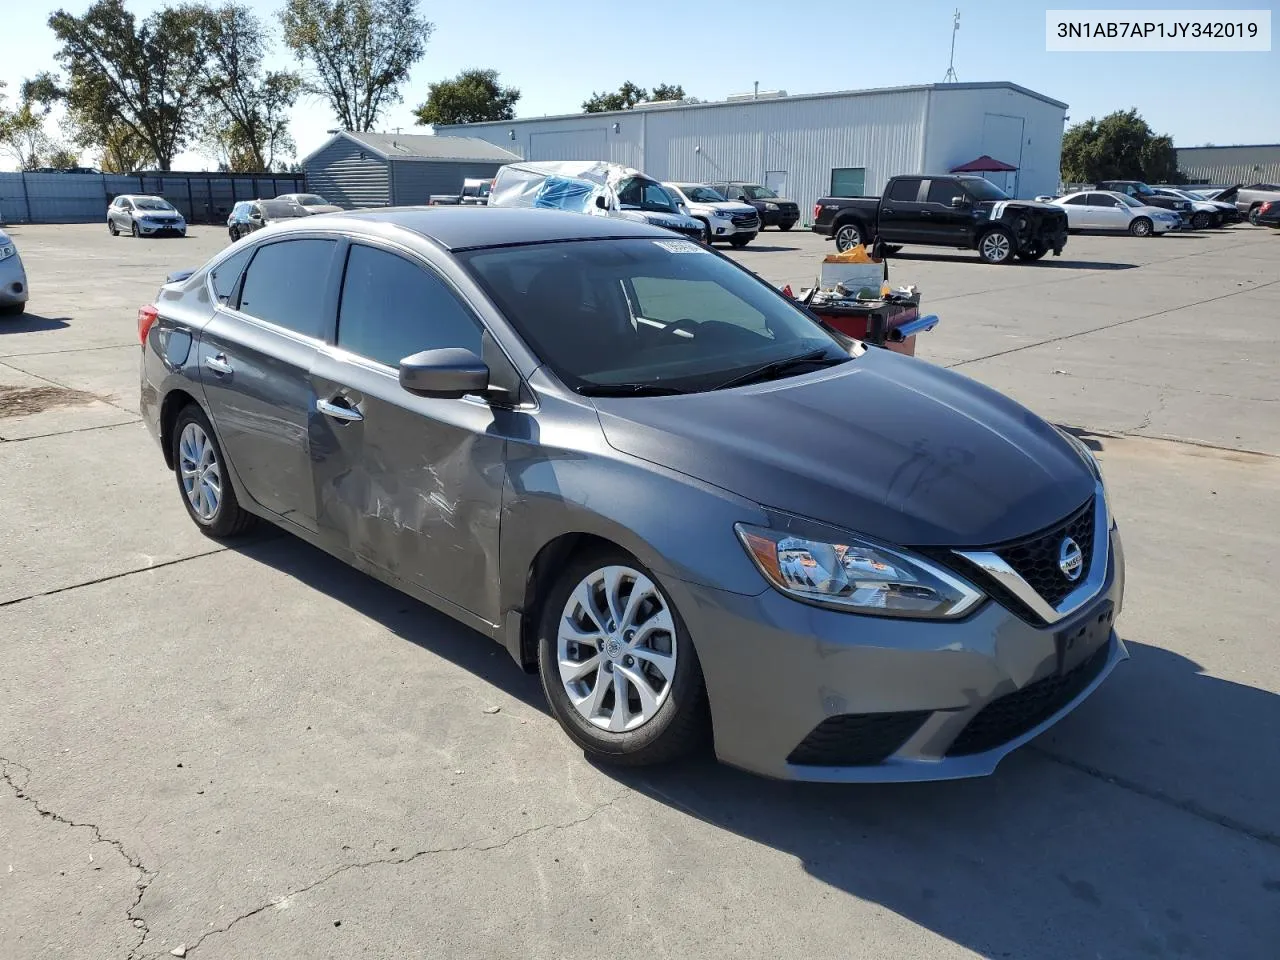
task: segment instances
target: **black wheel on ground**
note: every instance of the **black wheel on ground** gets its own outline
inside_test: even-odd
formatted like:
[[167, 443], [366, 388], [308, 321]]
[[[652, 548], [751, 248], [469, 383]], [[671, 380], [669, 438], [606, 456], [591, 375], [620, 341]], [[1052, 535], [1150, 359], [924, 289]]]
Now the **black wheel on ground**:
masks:
[[1205, 212], [1196, 212], [1191, 219], [1191, 228], [1197, 230], [1203, 230], [1208, 228], [1212, 222], [1212, 218], [1210, 214]]
[[702, 227], [702, 238], [704, 243], [709, 246], [712, 245], [713, 237], [710, 226], [708, 221], [698, 219]]
[[1037, 261], [1043, 258], [1048, 251], [1038, 247], [1030, 247], [1017, 253], [1018, 259], [1030, 262]]
[[1255, 203], [1250, 208], [1248, 212], [1248, 222], [1253, 225], [1258, 225], [1258, 219], [1261, 208], [1261, 203]]
[[792, 229], [794, 222], [780, 222], [778, 226], [780, 231], [786, 232]]
[[228, 232], [230, 239], [232, 243], [238, 241], [239, 237], [239, 233], [237, 228], [233, 227], [229, 227]]
[[619, 548], [587, 550], [570, 561], [544, 600], [538, 626], [538, 660], [541, 679], [551, 710], [568, 736], [593, 760], [627, 766], [650, 765], [674, 760], [703, 744], [708, 727], [708, 711], [700, 663], [682, 620], [670, 599], [643, 565]]
[[753, 237], [751, 236], [736, 235], [730, 238], [729, 241], [730, 246], [736, 249], [740, 249], [746, 247]]
[[864, 237], [858, 224], [853, 222], [842, 223], [835, 231], [835, 242], [838, 252], [844, 252], [858, 245], [866, 242], [866, 238]]
[[1012, 237], [1006, 229], [998, 227], [989, 230], [980, 237], [978, 243], [978, 249], [979, 255], [984, 262], [991, 264], [1004, 264], [1010, 262], [1014, 255], [1014, 245]]
[[244, 532], [254, 525], [256, 518], [240, 507], [226, 467], [226, 462], [209, 421], [199, 406], [191, 402], [178, 414], [170, 438], [176, 480], [184, 504], [191, 518], [204, 533], [218, 539], [233, 537]]
[[140, 237], [140, 232], [136, 221], [131, 222], [131, 235], [136, 239]]
[[11, 316], [18, 316], [24, 313], [26, 302], [21, 303], [9, 304], [0, 306], [0, 315]]
[[1138, 217], [1131, 222], [1129, 228], [1130, 234], [1136, 237], [1147, 237], [1151, 236], [1153, 229], [1152, 221], [1146, 217]]
[[108, 219], [107, 225], [109, 232], [113, 236], [118, 236], [119, 232], [118, 228], [112, 219]]

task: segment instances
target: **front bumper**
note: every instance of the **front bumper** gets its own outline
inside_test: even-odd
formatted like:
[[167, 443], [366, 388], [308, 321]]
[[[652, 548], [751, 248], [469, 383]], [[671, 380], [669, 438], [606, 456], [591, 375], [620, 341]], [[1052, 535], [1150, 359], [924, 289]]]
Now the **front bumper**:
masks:
[[[1098, 595], [1072, 616], [1047, 627], [1035, 627], [992, 600], [962, 622], [930, 622], [859, 616], [802, 604], [771, 589], [750, 597], [681, 582], [667, 584], [697, 645], [711, 706], [717, 757], [726, 763], [775, 778], [830, 782], [876, 782], [954, 779], [990, 774], [1005, 755], [1047, 729], [1085, 700], [1129, 653], [1108, 622], [1099, 622], [1096, 646], [1076, 652], [1068, 669], [1057, 634], [1068, 636], [1109, 606], [1112, 622], [1121, 609], [1124, 583], [1124, 561], [1118, 531], [1111, 529], [1109, 570]], [[860, 736], [902, 736], [877, 761], [832, 765], [796, 761], [801, 748], [841, 719], [882, 715], [885, 722], [874, 729], [856, 727]], [[1035, 709], [1010, 723], [999, 715], [1029, 704]]]
[[757, 207], [761, 222], [761, 227], [772, 226], [793, 225], [799, 221], [800, 217], [798, 208], [783, 208], [776, 210], [768, 210]]
[[762, 226], [758, 216], [750, 219], [738, 218], [745, 222], [735, 224], [731, 218], [710, 217], [708, 221], [712, 240], [728, 240], [734, 237], [754, 237]]
[[19, 254], [16, 253], [0, 262], [0, 306], [14, 306], [27, 302], [29, 294], [27, 280], [24, 267]]
[[168, 235], [185, 236], [186, 232], [186, 223], [168, 224], [151, 223], [141, 220], [136, 221], [140, 234], [148, 236]]
[[1157, 234], [1183, 229], [1184, 225], [1180, 222], [1175, 222], [1158, 219], [1153, 219], [1153, 232]]

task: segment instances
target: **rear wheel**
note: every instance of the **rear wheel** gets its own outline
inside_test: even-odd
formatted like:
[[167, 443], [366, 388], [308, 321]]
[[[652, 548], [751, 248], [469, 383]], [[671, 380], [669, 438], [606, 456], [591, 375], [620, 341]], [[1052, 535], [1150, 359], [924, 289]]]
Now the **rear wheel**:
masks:
[[1002, 228], [997, 228], [988, 231], [979, 239], [978, 250], [981, 259], [990, 264], [1001, 264], [1008, 263], [1014, 256], [1014, 246], [1010, 234]]
[[631, 767], [671, 761], [695, 748], [705, 736], [707, 713], [700, 663], [672, 601], [640, 563], [617, 548], [588, 551], [571, 560], [543, 604], [538, 641], [540, 677], [552, 712], [569, 737], [592, 759]]
[[1151, 235], [1153, 230], [1153, 225], [1151, 220], [1146, 217], [1139, 217], [1132, 221], [1129, 227], [1129, 232], [1136, 237], [1147, 237]]
[[856, 223], [849, 222], [843, 224], [837, 228], [835, 236], [836, 249], [840, 252], [844, 252], [860, 244], [865, 243], [865, 239], [860, 228]]
[[197, 405], [191, 403], [179, 413], [171, 437], [175, 476], [187, 510], [194, 522], [208, 535], [220, 539], [234, 536], [244, 532], [253, 525], [255, 518], [240, 507], [225, 467], [225, 460], [208, 419]]
[[1255, 203], [1250, 208], [1248, 212], [1248, 221], [1253, 225], [1258, 225], [1258, 219], [1261, 208], [1261, 203]]
[[1211, 215], [1205, 212], [1199, 212], [1194, 214], [1191, 220], [1191, 225], [1194, 230], [1202, 230], [1206, 229], [1211, 225], [1212, 219]]

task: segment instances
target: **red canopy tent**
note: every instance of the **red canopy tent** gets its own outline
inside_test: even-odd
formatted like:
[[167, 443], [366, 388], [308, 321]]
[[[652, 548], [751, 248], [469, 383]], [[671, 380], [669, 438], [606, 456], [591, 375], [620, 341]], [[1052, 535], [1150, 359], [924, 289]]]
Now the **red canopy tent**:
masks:
[[1019, 168], [995, 159], [988, 155], [982, 155], [974, 160], [953, 168], [948, 172], [958, 173], [1014, 172]]

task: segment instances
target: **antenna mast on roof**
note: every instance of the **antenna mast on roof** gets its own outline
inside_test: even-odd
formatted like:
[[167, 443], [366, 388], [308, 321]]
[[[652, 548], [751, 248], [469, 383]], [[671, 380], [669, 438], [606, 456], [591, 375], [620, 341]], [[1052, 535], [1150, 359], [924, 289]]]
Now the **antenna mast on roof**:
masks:
[[954, 69], [955, 40], [960, 24], [960, 12], [958, 7], [954, 13], [949, 66], [942, 83], [958, 83], [958, 77]]

